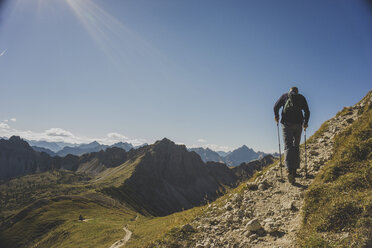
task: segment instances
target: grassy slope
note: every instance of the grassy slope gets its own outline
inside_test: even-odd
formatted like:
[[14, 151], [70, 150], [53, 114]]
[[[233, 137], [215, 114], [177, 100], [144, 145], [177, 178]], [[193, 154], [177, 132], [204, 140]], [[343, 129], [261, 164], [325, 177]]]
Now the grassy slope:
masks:
[[[307, 192], [305, 196], [305, 205], [303, 211], [303, 224], [301, 232], [299, 236], [299, 244], [303, 247], [372, 247], [372, 172], [372, 106], [366, 106], [360, 110], [361, 117], [342, 133], [336, 136], [333, 157], [323, 168], [317, 176]], [[346, 107], [339, 115], [347, 114], [348, 110]]]
[[88, 191], [90, 187], [87, 180], [91, 179], [85, 175], [78, 173], [74, 173], [70, 171], [51, 171], [42, 173], [28, 175], [21, 177], [15, 178], [7, 182], [0, 185], [0, 221], [12, 214], [17, 212], [24, 207], [39, 199], [65, 195], [76, 195]]
[[[106, 187], [121, 185], [132, 173], [139, 159], [124, 164], [115, 168], [109, 168], [97, 178], [91, 178], [82, 173], [76, 173], [69, 171], [52, 171], [18, 177], [0, 185], [0, 222], [7, 222], [13, 216], [30, 204], [41, 199], [48, 199], [49, 201], [46, 205], [33, 210], [28, 213], [26, 218], [21, 219], [9, 228], [0, 232], [0, 247], [31, 247], [35, 244], [39, 247], [106, 247], [124, 236], [123, 226], [128, 223], [136, 217], [136, 213], [114, 200], [102, 194], [101, 190]], [[80, 213], [86, 218], [93, 220], [86, 222], [77, 222]], [[67, 196], [73, 200], [61, 199], [61, 196]]]
[[134, 161], [129, 161], [117, 167], [108, 169], [101, 173], [96, 177], [91, 177], [83, 173], [60, 170], [51, 171], [40, 173], [32, 174], [12, 179], [7, 182], [0, 184], [0, 221], [12, 214], [13, 214], [34, 201], [39, 199], [67, 195], [83, 195], [89, 193], [99, 192], [104, 188], [112, 186], [115, 187], [119, 187], [132, 173], [140, 158]]
[[[7, 229], [0, 234], [0, 243], [2, 247], [98, 247], [106, 247], [124, 236], [122, 229], [125, 223], [134, 218], [136, 214], [125, 209], [105, 206], [84, 198], [76, 197], [77, 198], [53, 201], [42, 207], [34, 210], [27, 214], [25, 218], [15, 223], [12, 227]], [[78, 221], [78, 217], [81, 213], [89, 221], [85, 222]]]

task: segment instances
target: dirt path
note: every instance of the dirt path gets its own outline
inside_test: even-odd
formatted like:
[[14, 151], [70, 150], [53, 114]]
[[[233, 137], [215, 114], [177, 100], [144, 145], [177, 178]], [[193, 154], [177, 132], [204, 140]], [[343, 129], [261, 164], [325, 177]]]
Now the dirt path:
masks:
[[132, 233], [127, 227], [128, 226], [124, 226], [123, 229], [126, 233], [124, 237], [121, 239], [117, 241], [112, 245], [111, 244], [110, 248], [118, 248], [122, 247], [128, 242], [131, 237]]

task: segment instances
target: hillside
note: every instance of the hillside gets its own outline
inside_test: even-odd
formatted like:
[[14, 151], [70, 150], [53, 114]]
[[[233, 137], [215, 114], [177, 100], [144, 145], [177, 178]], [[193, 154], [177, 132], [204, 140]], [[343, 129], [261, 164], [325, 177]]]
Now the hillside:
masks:
[[[301, 161], [302, 167], [296, 185], [291, 185], [286, 181], [281, 180], [279, 163], [272, 165], [262, 173], [258, 173], [250, 183], [240, 185], [239, 190], [233, 192], [223, 199], [208, 205], [208, 209], [190, 222], [188, 230], [176, 228], [148, 247], [292, 247], [371, 247], [372, 243], [371, 217], [372, 213], [371, 156], [372, 142], [372, 91], [355, 106], [346, 108], [334, 117], [324, 123], [321, 127], [308, 141], [307, 153], [308, 157], [308, 177], [305, 179], [304, 160]], [[304, 158], [304, 146], [302, 145], [301, 158]]]
[[[299, 237], [299, 243], [304, 247], [334, 247], [372, 247], [372, 90], [360, 103], [353, 107], [347, 108], [337, 114], [336, 120], [347, 128], [333, 138], [333, 151], [331, 159], [320, 171], [306, 193], [303, 210], [303, 223]], [[317, 133], [322, 143], [332, 134], [326, 130], [331, 131], [338, 129], [331, 121], [325, 124], [323, 132]]]

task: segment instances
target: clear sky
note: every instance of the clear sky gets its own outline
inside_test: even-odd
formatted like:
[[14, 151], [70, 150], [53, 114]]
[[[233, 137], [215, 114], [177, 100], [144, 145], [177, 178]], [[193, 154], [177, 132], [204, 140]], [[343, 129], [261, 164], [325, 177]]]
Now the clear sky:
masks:
[[290, 1], [264, 0], [249, 1], [184, 0], [11, 0], [0, 6], [0, 136], [18, 134], [26, 138], [80, 142], [96, 140], [106, 143], [122, 140], [137, 143], [146, 142], [151, 143], [164, 137], [189, 146], [208, 146], [217, 150], [229, 150], [245, 144], [257, 150], [271, 152], [277, 149], [276, 127], [272, 108], [278, 97], [294, 85], [307, 97], [311, 112], [308, 135], [312, 134], [324, 122], [344, 107], [356, 104], [372, 87], [372, 10], [367, 1], [333, 0], [294, 0]]

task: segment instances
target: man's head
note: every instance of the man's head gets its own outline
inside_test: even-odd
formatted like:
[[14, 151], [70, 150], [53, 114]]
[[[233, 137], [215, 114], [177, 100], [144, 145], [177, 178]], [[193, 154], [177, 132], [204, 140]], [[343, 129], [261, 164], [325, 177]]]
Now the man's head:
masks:
[[291, 87], [289, 93], [294, 92], [292, 93], [298, 94], [298, 88], [296, 87]]

